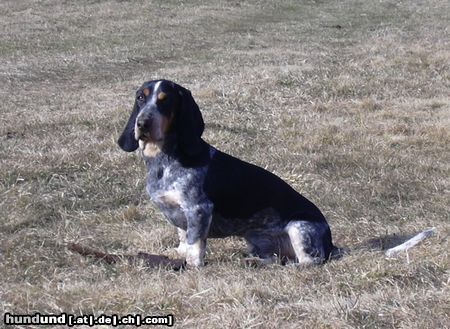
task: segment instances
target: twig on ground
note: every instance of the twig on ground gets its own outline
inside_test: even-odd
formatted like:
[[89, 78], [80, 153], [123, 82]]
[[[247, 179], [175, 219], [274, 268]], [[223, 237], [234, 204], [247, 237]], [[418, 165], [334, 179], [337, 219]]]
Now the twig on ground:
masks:
[[131, 264], [135, 264], [143, 261], [144, 266], [152, 268], [161, 266], [169, 269], [178, 270], [184, 268], [185, 264], [184, 260], [178, 259], [172, 259], [166, 256], [161, 255], [157, 255], [140, 252], [136, 255], [122, 255], [106, 253], [98, 251], [88, 247], [86, 247], [76, 243], [68, 243], [68, 249], [81, 255], [91, 257], [105, 262], [109, 264], [113, 264], [125, 260]]

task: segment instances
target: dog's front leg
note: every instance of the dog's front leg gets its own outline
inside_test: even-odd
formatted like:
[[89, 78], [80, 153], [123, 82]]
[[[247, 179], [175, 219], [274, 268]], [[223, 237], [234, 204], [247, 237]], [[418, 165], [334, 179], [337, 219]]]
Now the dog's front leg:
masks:
[[208, 235], [209, 227], [212, 219], [211, 212], [205, 210], [205, 207], [198, 206], [197, 208], [187, 214], [186, 247], [186, 261], [188, 266], [195, 267], [199, 267], [204, 265], [204, 259], [206, 248], [206, 239]]
[[204, 265], [204, 259], [206, 247], [206, 239], [198, 239], [192, 244], [187, 243], [186, 261], [187, 265], [191, 267], [200, 267]]
[[177, 248], [175, 248], [179, 256], [184, 257], [186, 257], [187, 248], [186, 237], [186, 231], [181, 228], [177, 228], [177, 231], [179, 239], [179, 244]]

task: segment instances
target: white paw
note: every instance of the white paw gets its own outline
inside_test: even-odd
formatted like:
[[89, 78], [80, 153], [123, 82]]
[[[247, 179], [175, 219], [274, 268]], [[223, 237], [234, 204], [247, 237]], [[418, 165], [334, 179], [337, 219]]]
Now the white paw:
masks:
[[186, 258], [187, 252], [187, 244], [185, 243], [180, 243], [178, 247], [176, 248], [175, 249], [179, 256], [184, 258], [185, 256]]
[[186, 255], [186, 261], [188, 266], [193, 267], [200, 267], [204, 265], [205, 244], [200, 239], [193, 244], [191, 245], [187, 244]]
[[186, 258], [186, 262], [189, 268], [190, 267], [194, 267], [196, 268], [204, 266], [204, 263], [200, 258], [196, 257], [192, 257], [189, 255], [187, 255]]

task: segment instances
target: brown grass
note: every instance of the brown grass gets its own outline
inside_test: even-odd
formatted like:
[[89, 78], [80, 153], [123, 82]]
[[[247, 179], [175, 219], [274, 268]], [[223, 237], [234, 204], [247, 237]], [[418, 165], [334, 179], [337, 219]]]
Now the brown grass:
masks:
[[[1, 95], [0, 158], [0, 311], [18, 313], [128, 314], [174, 314], [177, 327], [196, 328], [448, 328], [450, 321], [449, 223], [450, 203], [450, 130], [448, 2], [439, 0], [399, 2], [391, 1], [189, 1], [1, 1], [0, 6], [0, 91]], [[115, 142], [130, 112], [135, 88], [145, 80], [161, 77], [174, 80], [190, 88], [201, 107], [207, 124], [205, 139], [220, 149], [274, 171], [318, 205], [327, 216], [337, 245], [348, 250], [343, 258], [318, 267], [303, 269], [273, 265], [255, 269], [241, 265], [245, 245], [238, 239], [215, 240], [209, 243], [206, 268], [179, 272], [107, 265], [70, 253], [64, 243], [74, 241], [109, 252], [151, 252], [175, 256], [176, 233], [149, 202], [144, 192], [144, 167], [140, 157], [121, 152]], [[435, 236], [394, 260], [385, 260], [382, 251], [429, 227], [437, 227]]]

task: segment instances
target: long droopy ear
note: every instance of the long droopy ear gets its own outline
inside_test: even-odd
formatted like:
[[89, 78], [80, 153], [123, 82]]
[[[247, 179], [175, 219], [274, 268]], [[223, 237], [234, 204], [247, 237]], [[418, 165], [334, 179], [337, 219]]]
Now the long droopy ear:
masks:
[[135, 128], [135, 123], [138, 113], [138, 106], [136, 101], [135, 103], [131, 115], [126, 125], [124, 130], [118, 140], [118, 144], [123, 150], [127, 152], [131, 152], [135, 151], [138, 147], [139, 146], [138, 142], [135, 138], [134, 130]]
[[198, 106], [192, 96], [190, 91], [180, 86], [179, 92], [181, 96], [181, 103], [177, 117], [177, 134], [178, 144], [186, 155], [191, 156], [196, 155], [202, 151], [202, 143], [201, 136], [204, 130], [204, 122]]

